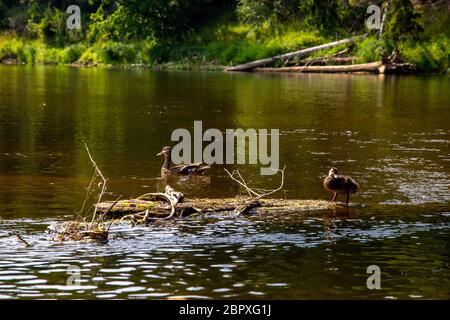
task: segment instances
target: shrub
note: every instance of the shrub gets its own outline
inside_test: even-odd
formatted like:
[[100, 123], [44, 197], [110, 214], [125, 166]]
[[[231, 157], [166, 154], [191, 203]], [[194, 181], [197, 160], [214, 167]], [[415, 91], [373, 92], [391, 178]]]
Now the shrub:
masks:
[[356, 56], [361, 58], [363, 62], [369, 62], [378, 61], [382, 59], [385, 44], [380, 40], [375, 37], [369, 37], [356, 44]]
[[429, 72], [433, 72], [446, 71], [450, 66], [449, 62], [450, 56], [450, 42], [449, 38], [442, 36], [431, 41], [421, 42], [406, 41], [398, 45], [400, 55], [408, 61], [412, 63], [422, 71]]
[[109, 41], [101, 45], [99, 54], [101, 62], [108, 63], [114, 63], [123, 64], [132, 63], [136, 62], [136, 58], [138, 51], [136, 45]]
[[72, 63], [78, 61], [87, 47], [83, 44], [73, 44], [61, 50], [58, 55], [58, 62], [63, 64]]

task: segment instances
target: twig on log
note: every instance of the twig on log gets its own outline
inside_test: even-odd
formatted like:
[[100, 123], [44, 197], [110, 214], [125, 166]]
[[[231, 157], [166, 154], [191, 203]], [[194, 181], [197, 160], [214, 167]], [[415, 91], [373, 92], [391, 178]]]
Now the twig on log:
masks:
[[102, 213], [99, 220], [102, 221], [103, 221], [103, 217], [111, 211], [113, 207], [117, 204], [122, 197], [122, 195], [120, 195], [111, 205], [104, 213]]
[[[254, 196], [254, 199], [258, 200], [264, 197], [274, 193], [282, 189], [284, 185], [284, 180], [285, 166], [284, 165], [283, 169], [276, 169], [270, 168], [273, 170], [279, 172], [281, 172], [281, 182], [279, 187], [275, 189], [271, 190], [260, 189], [250, 188], [242, 176], [239, 171], [239, 169], [235, 170], [231, 173], [226, 169], [224, 169], [230, 177], [233, 180], [239, 184], [246, 189], [246, 190], [249, 194]], [[264, 193], [260, 193], [255, 190], [261, 191], [259, 190], [268, 191]], [[237, 176], [238, 178], [234, 177]]]
[[22, 238], [20, 234], [16, 234], [17, 239], [21, 242], [27, 247], [31, 247], [32, 245], [27, 242], [27, 241]]
[[147, 216], [147, 220], [166, 220], [171, 219], [174, 215], [176, 211], [176, 205], [183, 200], [184, 196], [181, 192], [178, 192], [168, 185], [167, 184], [165, 191], [165, 193], [148, 193], [140, 196], [135, 199], [142, 200], [161, 200], [162, 197], [165, 200], [170, 203], [171, 209], [171, 213], [166, 217], [158, 219], [159, 218], [155, 218], [149, 219]]
[[[121, 194], [110, 207], [101, 215], [99, 220], [102, 222], [103, 222], [104, 215], [105, 217], [113, 208], [120, 200], [122, 196]], [[111, 227], [113, 222], [111, 221], [109, 225], [108, 226], [107, 230], [109, 233], [109, 231]]]
[[149, 209], [147, 209], [144, 216], [143, 221], [143, 223], [146, 223], [148, 220], [150, 211], [149, 213]]
[[86, 143], [85, 142], [85, 147], [87, 151], [89, 157], [95, 169], [96, 174], [98, 174], [101, 178], [103, 180], [102, 187], [101, 191], [98, 198], [97, 203], [94, 209], [93, 218], [92, 216], [91, 224], [94, 222], [96, 217], [98, 204], [100, 203], [103, 196], [106, 190], [106, 183], [107, 181], [103, 175], [101, 171], [94, 160], [93, 159], [91, 155], [88, 147]]
[[[327, 56], [323, 56], [315, 58], [304, 59], [297, 62], [297, 64], [305, 65], [307, 66], [320, 62], [325, 63], [328, 61], [335, 61], [332, 59], [344, 59], [343, 62], [353, 61], [355, 58], [352, 57], [348, 58], [338, 58], [338, 57], [343, 55], [350, 51], [350, 48], [345, 48], [345, 49], [335, 53]], [[338, 61], [340, 60], [335, 60]]]
[[353, 63], [359, 59], [356, 57], [351, 56], [347, 57], [330, 57], [324, 56], [319, 58], [311, 59], [306, 59], [299, 61], [296, 65], [296, 66], [300, 66], [305, 65], [303, 66], [320, 65], [328, 65], [331, 63], [344, 64], [349, 63]]
[[87, 188], [86, 191], [85, 200], [84, 198], [83, 204], [78, 214], [80, 216], [83, 214], [85, 206], [89, 198], [90, 193], [94, 182], [97, 177], [97, 171], [95, 170], [93, 175]]

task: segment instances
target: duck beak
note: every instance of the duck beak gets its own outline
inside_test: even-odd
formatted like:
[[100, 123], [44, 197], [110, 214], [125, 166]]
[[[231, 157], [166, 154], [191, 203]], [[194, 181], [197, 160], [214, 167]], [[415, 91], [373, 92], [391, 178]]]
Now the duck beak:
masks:
[[156, 154], [156, 156], [161, 156], [163, 153], [163, 151], [159, 152], [161, 153]]

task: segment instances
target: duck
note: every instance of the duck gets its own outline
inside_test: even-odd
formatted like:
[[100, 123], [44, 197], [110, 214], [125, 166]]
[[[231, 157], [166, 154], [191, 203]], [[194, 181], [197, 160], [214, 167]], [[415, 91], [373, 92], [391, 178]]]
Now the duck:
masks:
[[336, 201], [338, 194], [346, 194], [346, 206], [348, 206], [349, 199], [350, 193], [356, 193], [359, 189], [359, 184], [352, 178], [348, 176], [342, 175], [338, 175], [338, 171], [336, 167], [332, 167], [329, 171], [328, 175], [323, 181], [323, 185], [326, 190], [335, 193], [331, 200], [332, 202]]
[[172, 166], [171, 157], [171, 150], [172, 150], [170, 146], [166, 146], [156, 155], [159, 156], [164, 155], [165, 159], [161, 169], [161, 176], [165, 176], [171, 174], [185, 175], [194, 174], [202, 174], [206, 170], [210, 168], [211, 166], [200, 162], [200, 163], [183, 164], [175, 166]]

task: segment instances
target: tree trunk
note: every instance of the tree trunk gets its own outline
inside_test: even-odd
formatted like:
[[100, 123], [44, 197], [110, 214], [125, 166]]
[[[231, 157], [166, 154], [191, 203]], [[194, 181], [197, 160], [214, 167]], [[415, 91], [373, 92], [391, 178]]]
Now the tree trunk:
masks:
[[383, 13], [380, 29], [379, 35], [379, 39], [382, 39], [382, 35], [384, 28], [385, 21], [386, 19], [387, 13], [389, 6], [389, 1], [388, 1], [385, 6], [383, 12]]
[[314, 52], [326, 49], [345, 44], [353, 43], [357, 39], [365, 37], [366, 35], [357, 36], [350, 38], [337, 41], [326, 44], [321, 45], [292, 52], [272, 57], [254, 61], [247, 63], [228, 68], [225, 69], [225, 71], [247, 71], [257, 67], [263, 66], [267, 64], [272, 63], [278, 60], [288, 60], [297, 56], [304, 56]]
[[362, 64], [346, 65], [322, 66], [302, 66], [292, 67], [270, 68], [255, 68], [251, 71], [260, 72], [281, 72], [314, 73], [334, 73], [357, 72], [374, 72], [378, 73], [379, 69], [382, 65], [381, 61], [375, 62]]
[[322, 65], [330, 63], [330, 62], [338, 64], [354, 63], [358, 58], [356, 57], [321, 57], [319, 58], [315, 58], [300, 60], [302, 61], [297, 62], [298, 65], [318, 65], [316, 64]]
[[[260, 212], [283, 212], [321, 210], [331, 209], [335, 207], [336, 203], [323, 200], [282, 199], [257, 199], [249, 197], [241, 198], [201, 199], [186, 199], [176, 205], [176, 216], [189, 216], [196, 213], [199, 214], [247, 214], [251, 211]], [[161, 218], [168, 217], [171, 213], [171, 209], [167, 202], [142, 200], [136, 199], [120, 200], [111, 210], [107, 211], [111, 206], [112, 201], [107, 201], [99, 204], [97, 208], [99, 212], [107, 212], [104, 219], [113, 218], [121, 218], [130, 214], [135, 218], [142, 218], [146, 215], [152, 218]]]

